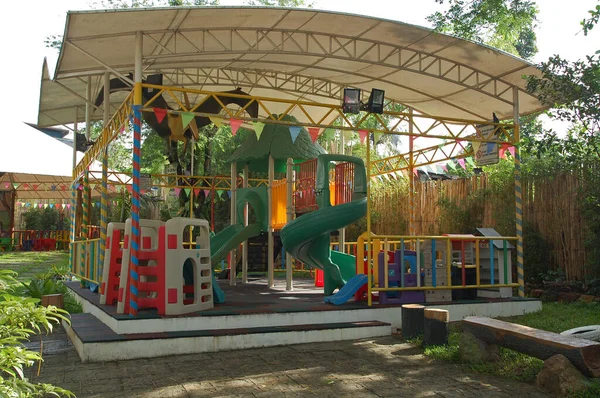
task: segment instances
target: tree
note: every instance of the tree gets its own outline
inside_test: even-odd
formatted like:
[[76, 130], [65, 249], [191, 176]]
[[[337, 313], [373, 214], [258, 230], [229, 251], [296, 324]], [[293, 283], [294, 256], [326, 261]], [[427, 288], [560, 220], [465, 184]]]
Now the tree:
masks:
[[535, 28], [536, 26], [538, 10], [535, 1], [513, 0], [434, 0], [440, 4], [449, 3], [448, 11], [442, 12], [437, 12], [427, 17], [428, 22], [433, 23], [435, 29], [443, 33], [451, 34], [464, 39], [484, 43], [527, 59], [533, 57], [537, 52]]

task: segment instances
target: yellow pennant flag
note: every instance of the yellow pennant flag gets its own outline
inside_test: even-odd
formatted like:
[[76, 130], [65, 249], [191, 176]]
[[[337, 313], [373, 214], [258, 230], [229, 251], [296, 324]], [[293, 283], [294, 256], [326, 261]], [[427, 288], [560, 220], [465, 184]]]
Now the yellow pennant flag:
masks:
[[221, 127], [223, 123], [223, 119], [221, 117], [217, 116], [209, 116], [209, 118], [214, 125], [218, 127]]
[[473, 141], [472, 144], [473, 149], [473, 153], [476, 154], [478, 151], [480, 147], [481, 143], [482, 142], [477, 142]]

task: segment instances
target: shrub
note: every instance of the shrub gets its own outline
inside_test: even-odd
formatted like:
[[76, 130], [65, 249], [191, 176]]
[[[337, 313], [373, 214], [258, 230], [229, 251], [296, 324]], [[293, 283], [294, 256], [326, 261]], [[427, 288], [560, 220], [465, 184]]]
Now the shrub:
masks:
[[15, 289], [19, 284], [15, 278], [16, 274], [8, 270], [0, 270], [0, 396], [11, 397], [25, 397], [49, 395], [60, 396], [75, 396], [69, 391], [46, 383], [32, 383], [24, 375], [23, 368], [32, 366], [36, 361], [43, 360], [40, 353], [26, 349], [23, 344], [33, 333], [51, 332], [55, 324], [59, 324], [61, 320], [68, 320], [66, 312], [53, 306], [45, 307], [37, 305], [40, 300], [28, 297], [20, 297], [15, 294]]

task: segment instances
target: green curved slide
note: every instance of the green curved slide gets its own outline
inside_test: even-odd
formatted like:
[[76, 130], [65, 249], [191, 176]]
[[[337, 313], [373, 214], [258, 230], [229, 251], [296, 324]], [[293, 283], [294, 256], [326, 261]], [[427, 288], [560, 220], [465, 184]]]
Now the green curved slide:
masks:
[[[333, 294], [334, 290], [343, 287], [349, 279], [355, 276], [356, 265], [354, 256], [330, 250], [330, 233], [346, 226], [362, 218], [366, 213], [366, 174], [363, 161], [355, 157], [340, 155], [320, 155], [317, 159], [317, 178], [315, 191], [317, 198], [318, 210], [302, 215], [286, 225], [281, 231], [281, 238], [285, 248], [291, 255], [306, 264], [324, 270], [324, 292], [326, 296]], [[343, 161], [355, 163], [354, 189], [352, 202], [335, 206], [331, 206], [329, 199], [330, 195], [329, 186], [329, 164], [334, 161]]]
[[[258, 222], [245, 226], [241, 223], [234, 224], [227, 227], [214, 236], [210, 238], [211, 260], [211, 267], [217, 265], [220, 261], [226, 257], [228, 253], [236, 248], [242, 243], [248, 239], [254, 237], [267, 230], [266, 226], [265, 207], [267, 194], [265, 186], [255, 188], [245, 188], [237, 190], [236, 208], [238, 213], [238, 220], [243, 220], [245, 203], [249, 203], [253, 210]], [[213, 274], [213, 288], [216, 302], [220, 303], [224, 302], [225, 297], [223, 292], [218, 285]]]

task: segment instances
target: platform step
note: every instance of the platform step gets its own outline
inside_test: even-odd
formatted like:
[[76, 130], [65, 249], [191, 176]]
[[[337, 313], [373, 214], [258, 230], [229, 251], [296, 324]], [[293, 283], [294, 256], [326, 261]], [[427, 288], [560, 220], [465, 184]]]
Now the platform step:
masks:
[[92, 314], [85, 313], [71, 315], [71, 325], [64, 324], [68, 334], [83, 362], [102, 362], [106, 361], [208, 352], [224, 351], [272, 346], [346, 340], [384, 336], [391, 334], [391, 324], [377, 321], [348, 322], [231, 329], [205, 330], [190, 330], [173, 332], [153, 333], [117, 334]]

